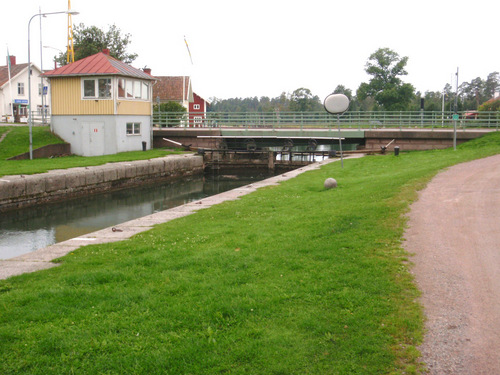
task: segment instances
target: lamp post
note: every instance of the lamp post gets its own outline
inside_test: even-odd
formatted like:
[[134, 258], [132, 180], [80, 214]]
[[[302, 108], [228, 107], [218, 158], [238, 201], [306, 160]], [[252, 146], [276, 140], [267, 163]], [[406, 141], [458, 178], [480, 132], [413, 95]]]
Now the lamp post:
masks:
[[33, 154], [32, 131], [32, 126], [33, 126], [32, 122], [31, 99], [31, 70], [30, 47], [30, 29], [31, 21], [36, 17], [45, 17], [49, 15], [58, 14], [69, 14], [74, 15], [79, 14], [79, 12], [71, 11], [61, 11], [59, 12], [37, 13], [31, 17], [28, 23], [28, 114], [29, 136], [29, 150], [30, 160], [34, 159], [33, 158]]
[[459, 69], [457, 66], [456, 79], [456, 91], [454, 107], [455, 107], [455, 112], [453, 117], [454, 119], [454, 124], [453, 143], [453, 147], [455, 151], [456, 149], [457, 135], [457, 121], [459, 116], [458, 113], [458, 81]]
[[[61, 54], [65, 54], [64, 53], [61, 49], [55, 47], [44, 45], [43, 48], [49, 49], [53, 49], [60, 52]], [[57, 63], [56, 56], [54, 56], [54, 69], [58, 68], [57, 67]]]

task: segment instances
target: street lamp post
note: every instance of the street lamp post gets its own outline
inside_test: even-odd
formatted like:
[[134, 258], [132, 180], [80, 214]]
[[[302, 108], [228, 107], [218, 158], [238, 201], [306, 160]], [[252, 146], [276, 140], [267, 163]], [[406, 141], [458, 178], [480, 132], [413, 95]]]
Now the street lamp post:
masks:
[[[43, 48], [49, 49], [53, 49], [60, 52], [61, 54], [65, 54], [64, 53], [61, 49], [55, 47], [49, 46], [45, 46], [47, 45], [43, 46]], [[58, 68], [57, 67], [57, 63], [56, 56], [54, 56], [54, 69]]]
[[75, 15], [80, 13], [73, 11], [61, 11], [59, 12], [37, 13], [31, 17], [28, 23], [28, 114], [29, 136], [29, 152], [30, 160], [34, 159], [33, 158], [33, 149], [32, 134], [32, 130], [33, 122], [32, 124], [31, 95], [31, 76], [32, 72], [31, 68], [30, 49], [30, 29], [31, 21], [36, 17], [45, 17], [49, 15], [58, 14], [70, 14]]

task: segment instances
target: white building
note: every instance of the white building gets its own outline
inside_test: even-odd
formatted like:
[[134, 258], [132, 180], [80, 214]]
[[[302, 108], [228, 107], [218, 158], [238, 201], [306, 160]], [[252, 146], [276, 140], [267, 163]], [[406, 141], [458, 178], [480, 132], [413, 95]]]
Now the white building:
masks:
[[[0, 67], [0, 121], [5, 122], [22, 122], [26, 123], [28, 120], [28, 63], [17, 64], [15, 56], [10, 56], [10, 67], [9, 64], [9, 56], [7, 59], [7, 65]], [[36, 65], [31, 64], [32, 75], [31, 78], [31, 96], [33, 115], [39, 120], [42, 114], [42, 99], [46, 114], [50, 114], [49, 106], [50, 100], [48, 86], [48, 81], [44, 78], [42, 83], [41, 71]]]

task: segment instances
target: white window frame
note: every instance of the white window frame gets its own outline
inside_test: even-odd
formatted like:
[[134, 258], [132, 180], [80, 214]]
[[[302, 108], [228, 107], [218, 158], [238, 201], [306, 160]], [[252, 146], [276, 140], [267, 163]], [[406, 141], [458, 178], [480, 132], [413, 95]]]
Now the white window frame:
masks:
[[[127, 122], [126, 125], [126, 135], [129, 136], [136, 136], [141, 135], [141, 122]], [[130, 131], [129, 129], [130, 127]]]
[[25, 96], [25, 93], [24, 82], [18, 82], [18, 96]]
[[199, 110], [200, 108], [200, 104], [193, 104], [193, 109], [195, 110]]
[[132, 79], [126, 78], [118, 78], [118, 80], [122, 80], [124, 88], [123, 96], [118, 95], [118, 99], [122, 100], [145, 101], [149, 101], [150, 94], [149, 91], [150, 87], [150, 83], [143, 80]]
[[[111, 100], [113, 97], [113, 79], [110, 77], [99, 77], [85, 78], [85, 77], [81, 79], [81, 87], [82, 99], [99, 100]], [[99, 93], [99, 81], [101, 80], [109, 80], [109, 96], [100, 96]], [[94, 83], [94, 95], [92, 96], [86, 96], [85, 93], [85, 82], [87, 81], [93, 81]]]

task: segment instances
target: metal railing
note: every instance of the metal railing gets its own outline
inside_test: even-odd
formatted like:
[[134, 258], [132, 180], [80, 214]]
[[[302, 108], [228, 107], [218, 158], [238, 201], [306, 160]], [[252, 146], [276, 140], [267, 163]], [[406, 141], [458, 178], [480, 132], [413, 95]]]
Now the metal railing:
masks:
[[45, 126], [50, 124], [51, 120], [51, 116], [50, 113], [46, 113], [42, 115], [43, 114], [39, 111], [33, 111], [32, 114], [32, 120], [34, 125], [41, 125]]
[[185, 113], [163, 112], [154, 112], [152, 117], [153, 125], [161, 127], [196, 127], [211, 128], [280, 129], [311, 129], [339, 127], [357, 129], [373, 129], [394, 128], [398, 129], [421, 128], [430, 128], [428, 129], [454, 127], [454, 121], [459, 128], [485, 128], [499, 130], [500, 126], [500, 112], [477, 112], [467, 111], [456, 114], [452, 112], [414, 111], [416, 112], [347, 112], [337, 117], [324, 112], [277, 112], [269, 113], [247, 112], [209, 112], [201, 113], [197, 112]]

